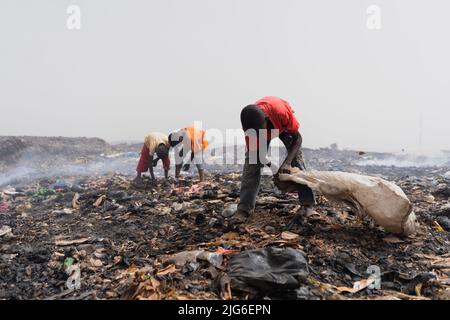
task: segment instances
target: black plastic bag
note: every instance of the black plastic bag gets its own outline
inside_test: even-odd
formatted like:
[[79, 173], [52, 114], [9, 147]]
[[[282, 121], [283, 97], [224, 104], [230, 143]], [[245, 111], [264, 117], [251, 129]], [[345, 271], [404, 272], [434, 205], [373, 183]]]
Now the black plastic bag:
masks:
[[255, 296], [282, 297], [292, 296], [293, 291], [299, 288], [309, 274], [309, 270], [307, 261], [303, 252], [290, 248], [279, 248], [269, 247], [262, 249], [245, 251], [234, 256], [230, 261], [228, 267], [228, 274], [231, 279], [231, 289], [248, 293]]

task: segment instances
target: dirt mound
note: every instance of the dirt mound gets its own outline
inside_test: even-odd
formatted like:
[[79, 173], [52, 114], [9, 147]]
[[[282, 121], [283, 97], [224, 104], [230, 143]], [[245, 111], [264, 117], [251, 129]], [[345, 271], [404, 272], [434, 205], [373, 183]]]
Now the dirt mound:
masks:
[[21, 137], [9, 136], [0, 137], [0, 162], [4, 162], [8, 163], [16, 161], [25, 155], [42, 156], [85, 156], [106, 153], [112, 151], [113, 147], [103, 140], [98, 138], [91, 138], [81, 137], [77, 138], [57, 137], [37, 137], [25, 136]]
[[26, 148], [27, 146], [24, 141], [16, 137], [0, 137], [0, 162], [5, 162], [3, 163], [9, 164], [19, 159], [21, 154]]
[[96, 138], [87, 138], [83, 137], [77, 138], [55, 137], [36, 137], [26, 136], [22, 137], [4, 136], [0, 138], [0, 185], [11, 183], [15, 181], [24, 179], [31, 180], [38, 177], [52, 176], [67, 173], [75, 174], [76, 172], [85, 170], [88, 163], [95, 167], [98, 160], [103, 155], [115, 152], [114, 148], [102, 139]]

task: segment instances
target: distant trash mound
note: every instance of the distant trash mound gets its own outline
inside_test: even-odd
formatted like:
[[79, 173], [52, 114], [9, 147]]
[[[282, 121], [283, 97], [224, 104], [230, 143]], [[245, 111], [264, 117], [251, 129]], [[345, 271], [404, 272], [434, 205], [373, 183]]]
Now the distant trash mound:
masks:
[[37, 137], [25, 136], [21, 137], [9, 136], [2, 136], [0, 139], [0, 163], [4, 165], [12, 165], [20, 160], [30, 158], [46, 158], [59, 157], [63, 158], [70, 157], [81, 157], [93, 155], [97, 155], [110, 152], [114, 150], [106, 141], [98, 138], [87, 138], [83, 137], [77, 138], [55, 137]]
[[21, 157], [22, 153], [27, 147], [26, 143], [20, 139], [16, 137], [0, 137], [0, 162], [6, 165], [11, 164], [18, 160]]
[[114, 146], [99, 138], [38, 137], [26, 136], [22, 137], [8, 136], [0, 136], [0, 186], [11, 184], [18, 184], [45, 177], [80, 176], [118, 172], [129, 174], [134, 173], [137, 154], [129, 152], [116, 157], [117, 151]]

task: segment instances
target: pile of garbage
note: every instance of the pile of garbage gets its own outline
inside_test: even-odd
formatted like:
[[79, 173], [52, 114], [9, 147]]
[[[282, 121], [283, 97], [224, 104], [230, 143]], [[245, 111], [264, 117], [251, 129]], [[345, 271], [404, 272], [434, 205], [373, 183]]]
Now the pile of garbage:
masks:
[[[312, 170], [306, 175], [290, 176], [293, 183], [306, 183], [318, 191], [318, 204], [311, 213], [299, 206], [296, 194], [277, 188], [271, 176], [263, 176], [255, 211], [247, 223], [238, 226], [230, 223], [238, 202], [242, 165], [232, 161], [225, 165], [206, 164], [207, 181], [199, 184], [193, 171], [180, 180], [147, 181], [139, 188], [131, 184], [141, 144], [111, 145], [100, 139], [70, 138], [0, 137], [0, 299], [302, 299], [402, 299], [421, 300], [450, 298], [450, 165], [387, 166], [398, 159], [391, 154], [340, 150], [336, 147], [304, 150], [309, 168], [326, 172], [336, 178], [338, 170], [353, 176], [351, 184], [374, 194], [371, 183], [386, 191], [376, 193], [375, 208], [382, 208], [387, 196], [400, 202], [396, 209], [377, 211], [351, 188], [343, 188], [332, 179], [320, 180], [320, 174]], [[396, 229], [404, 223], [390, 218], [387, 225], [380, 217], [405, 217], [414, 222], [414, 232]], [[223, 154], [225, 158], [235, 159], [234, 148]], [[358, 181], [360, 175], [372, 176]], [[220, 151], [210, 157], [221, 157]], [[163, 176], [159, 168], [156, 175]]]
[[226, 173], [209, 173], [207, 181], [201, 184], [194, 178], [147, 181], [145, 187], [138, 189], [131, 184], [132, 176], [116, 173], [86, 176], [62, 176], [28, 181], [0, 188], [0, 299], [308, 299], [450, 299], [450, 202], [450, 181], [443, 176], [397, 176], [394, 180], [413, 204], [418, 224], [415, 235], [408, 237], [390, 233], [371, 219], [358, 215], [354, 208], [344, 203], [334, 203], [321, 195], [314, 214], [298, 216], [302, 211], [295, 194], [280, 191], [269, 176], [263, 177], [255, 212], [246, 224], [236, 226], [229, 222], [239, 198], [240, 171]]
[[23, 158], [48, 158], [49, 156], [70, 157], [79, 157], [99, 154], [112, 151], [113, 147], [103, 140], [98, 138], [88, 138], [82, 137], [78, 138], [56, 137], [44, 137], [24, 136], [20, 137], [14, 136], [0, 136], [0, 163], [13, 164]]

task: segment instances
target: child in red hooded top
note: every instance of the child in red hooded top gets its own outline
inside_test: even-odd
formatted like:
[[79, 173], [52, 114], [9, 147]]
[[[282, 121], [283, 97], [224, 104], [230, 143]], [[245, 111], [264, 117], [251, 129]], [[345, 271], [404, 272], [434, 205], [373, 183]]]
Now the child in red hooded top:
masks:
[[[235, 214], [232, 220], [235, 224], [245, 222], [255, 205], [261, 177], [261, 170], [264, 164], [271, 167], [270, 163], [263, 163], [262, 159], [262, 155], [258, 152], [264, 140], [266, 144], [265, 146], [267, 151], [270, 143], [273, 138], [279, 137], [287, 149], [288, 154], [278, 172], [286, 172], [290, 166], [297, 167], [303, 170], [306, 169], [301, 149], [302, 141], [302, 137], [299, 131], [300, 126], [295, 116], [294, 111], [287, 101], [277, 97], [269, 96], [258, 100], [255, 104], [246, 106], [241, 113], [241, 121], [243, 129], [246, 133], [247, 153], [243, 172], [238, 210]], [[302, 186], [299, 190], [299, 199], [301, 204], [307, 208], [315, 204], [315, 197], [313, 192], [308, 186]], [[252, 131], [255, 138], [250, 138]]]

